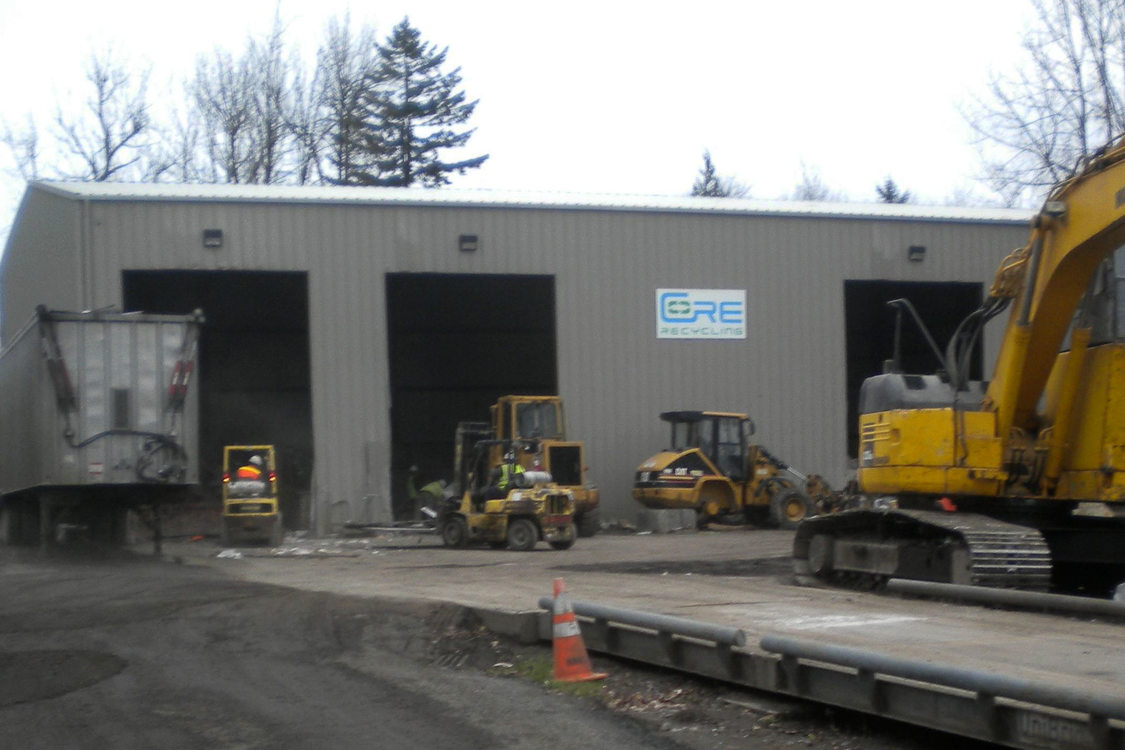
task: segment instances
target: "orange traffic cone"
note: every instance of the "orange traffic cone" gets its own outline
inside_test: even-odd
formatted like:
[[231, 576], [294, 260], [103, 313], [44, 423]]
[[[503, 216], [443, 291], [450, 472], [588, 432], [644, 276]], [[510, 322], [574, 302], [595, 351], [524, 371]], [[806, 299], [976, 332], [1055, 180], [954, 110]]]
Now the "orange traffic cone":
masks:
[[553, 629], [554, 680], [562, 682], [577, 682], [604, 679], [608, 674], [592, 672], [592, 668], [569, 597], [565, 592], [563, 578], [554, 579]]

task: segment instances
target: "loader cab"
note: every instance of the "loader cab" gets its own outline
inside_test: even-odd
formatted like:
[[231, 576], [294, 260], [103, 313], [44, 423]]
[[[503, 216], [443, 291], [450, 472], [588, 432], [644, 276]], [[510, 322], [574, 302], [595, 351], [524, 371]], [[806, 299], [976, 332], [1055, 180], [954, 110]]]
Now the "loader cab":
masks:
[[743, 414], [694, 411], [663, 412], [659, 417], [671, 425], [671, 450], [680, 453], [697, 448], [724, 475], [733, 480], [740, 481], [749, 477], [749, 440], [754, 431], [753, 421]]

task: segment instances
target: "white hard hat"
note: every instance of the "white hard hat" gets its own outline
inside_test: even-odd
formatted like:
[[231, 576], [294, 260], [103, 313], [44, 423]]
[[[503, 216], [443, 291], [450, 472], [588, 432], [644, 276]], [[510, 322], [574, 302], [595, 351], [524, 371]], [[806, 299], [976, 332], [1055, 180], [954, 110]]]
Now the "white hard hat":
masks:
[[255, 455], [250, 458], [250, 463], [254, 465], [259, 467], [263, 465], [263, 460], [259, 455]]

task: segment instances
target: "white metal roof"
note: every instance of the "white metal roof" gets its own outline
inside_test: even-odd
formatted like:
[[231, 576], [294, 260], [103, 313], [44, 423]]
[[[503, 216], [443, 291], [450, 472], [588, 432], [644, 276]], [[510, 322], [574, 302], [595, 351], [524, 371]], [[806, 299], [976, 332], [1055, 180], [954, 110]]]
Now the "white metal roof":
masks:
[[1026, 209], [977, 208], [878, 203], [837, 203], [679, 196], [567, 193], [546, 193], [446, 188], [441, 189], [321, 186], [83, 182], [61, 182], [39, 181], [28, 186], [79, 200], [134, 201], [297, 203], [551, 209], [703, 213], [830, 218], [1021, 224], [1030, 220], [1034, 213]]

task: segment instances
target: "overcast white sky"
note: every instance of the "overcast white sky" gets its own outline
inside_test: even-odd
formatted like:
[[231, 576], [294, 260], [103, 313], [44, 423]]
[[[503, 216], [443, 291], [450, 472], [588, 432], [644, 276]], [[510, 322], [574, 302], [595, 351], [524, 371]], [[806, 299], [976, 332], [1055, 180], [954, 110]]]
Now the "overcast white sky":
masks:
[[[889, 175], [923, 202], [945, 204], [958, 192], [972, 191], [979, 161], [957, 106], [985, 86], [989, 71], [1009, 68], [1019, 59], [1020, 36], [1030, 18], [1029, 0], [849, 0], [631, 2], [574, 0], [557, 4], [525, 2], [280, 0], [281, 15], [289, 24], [289, 39], [311, 55], [322, 38], [326, 19], [350, 9], [354, 23], [371, 21], [381, 40], [406, 14], [427, 41], [449, 49], [447, 63], [462, 68], [464, 91], [480, 101], [472, 122], [478, 129], [465, 155], [492, 155], [473, 175], [455, 179], [454, 186], [514, 190], [686, 195], [709, 148], [719, 173], [750, 185], [752, 198], [779, 198], [791, 195], [804, 165], [817, 171], [828, 187], [860, 202], [875, 199], [874, 186]], [[176, 91], [199, 55], [219, 45], [240, 52], [248, 34], [264, 34], [271, 24], [276, 0], [195, 0], [183, 4], [136, 0], [66, 1], [0, 0], [0, 120], [19, 124], [29, 112], [44, 126], [68, 92], [83, 89], [83, 65], [92, 50], [110, 47], [141, 65], [151, 65], [153, 92]], [[0, 240], [23, 192], [23, 182], [5, 175], [0, 181]], [[8, 153], [2, 153], [0, 167], [10, 167]]]

